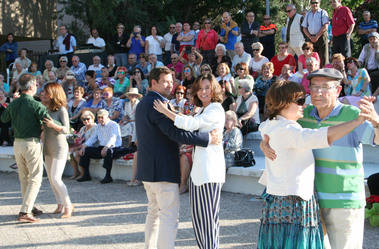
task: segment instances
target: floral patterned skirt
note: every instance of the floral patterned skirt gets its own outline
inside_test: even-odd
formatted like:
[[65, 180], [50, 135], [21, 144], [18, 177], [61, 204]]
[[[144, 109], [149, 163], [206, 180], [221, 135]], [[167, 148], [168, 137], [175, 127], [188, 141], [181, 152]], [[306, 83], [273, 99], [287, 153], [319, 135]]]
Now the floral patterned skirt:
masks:
[[297, 196], [277, 196], [268, 194], [264, 191], [262, 195], [264, 202], [262, 213], [261, 223], [259, 232], [258, 249], [282, 249], [286, 248], [291, 249], [324, 249], [323, 233], [319, 213], [319, 207], [316, 199], [313, 195], [310, 200], [306, 201]]

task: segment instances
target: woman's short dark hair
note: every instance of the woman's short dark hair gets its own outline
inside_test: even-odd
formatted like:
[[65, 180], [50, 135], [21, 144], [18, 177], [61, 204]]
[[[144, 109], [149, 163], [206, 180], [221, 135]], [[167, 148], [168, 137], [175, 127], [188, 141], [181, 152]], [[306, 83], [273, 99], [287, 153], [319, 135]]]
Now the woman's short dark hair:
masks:
[[360, 64], [358, 60], [356, 58], [352, 57], [348, 57], [345, 61], [345, 64], [352, 62], [356, 65], [357, 68], [360, 68]]
[[96, 72], [93, 70], [90, 70], [86, 71], [85, 75], [87, 75], [91, 77], [92, 78], [94, 78], [96, 76]]
[[306, 94], [303, 86], [295, 82], [287, 81], [277, 81], [271, 86], [267, 92], [265, 99], [266, 108], [267, 114], [270, 120], [279, 115], [282, 110], [288, 107], [288, 105], [294, 102], [300, 98], [304, 98]]
[[312, 43], [310, 42], [304, 42], [304, 44], [302, 46], [302, 50], [307, 49], [305, 48], [309, 48], [312, 53], [314, 48]]
[[222, 103], [223, 99], [222, 90], [220, 85], [212, 74], [208, 74], [204, 75], [200, 75], [193, 84], [192, 87], [192, 94], [194, 97], [193, 101], [195, 105], [201, 107], [202, 103], [199, 98], [198, 99], [197, 93], [200, 89], [200, 82], [204, 80], [208, 80], [210, 82], [211, 86], [211, 103], [216, 102]]

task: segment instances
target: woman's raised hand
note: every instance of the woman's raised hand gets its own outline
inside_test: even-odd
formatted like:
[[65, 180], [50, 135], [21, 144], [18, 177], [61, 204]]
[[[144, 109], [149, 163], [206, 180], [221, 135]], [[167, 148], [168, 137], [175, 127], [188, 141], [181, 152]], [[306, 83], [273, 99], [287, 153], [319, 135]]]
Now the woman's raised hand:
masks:
[[167, 103], [165, 103], [160, 100], [155, 100], [154, 103], [154, 109], [161, 113], [165, 114], [168, 110], [169, 112], [168, 106], [167, 108]]

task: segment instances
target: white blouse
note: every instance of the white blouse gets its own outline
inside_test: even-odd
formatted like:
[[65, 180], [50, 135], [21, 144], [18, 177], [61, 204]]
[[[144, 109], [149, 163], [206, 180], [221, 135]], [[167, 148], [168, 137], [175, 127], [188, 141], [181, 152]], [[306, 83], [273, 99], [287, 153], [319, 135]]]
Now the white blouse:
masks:
[[[194, 184], [197, 186], [207, 183], [225, 183], [225, 164], [223, 148], [222, 144], [216, 145], [211, 144], [206, 147], [195, 146], [194, 150], [193, 159], [193, 164], [191, 172], [191, 178]], [[192, 131], [198, 130], [201, 132], [209, 132], [217, 128], [222, 132], [224, 127], [225, 119], [225, 113], [221, 103], [211, 103], [206, 107], [201, 109], [194, 117], [190, 116], [186, 116], [176, 115], [175, 122], [175, 126], [181, 129]]]
[[261, 60], [257, 61], [254, 60], [254, 58], [251, 58], [249, 66], [250, 70], [250, 71], [255, 72], [261, 72], [262, 66], [264, 63], [269, 62], [268, 58], [264, 57]]
[[300, 197], [304, 200], [310, 200], [314, 192], [315, 164], [312, 149], [316, 149], [329, 147], [327, 136], [328, 127], [323, 127], [319, 129], [314, 129], [302, 128], [297, 122], [286, 119], [279, 115], [275, 119], [262, 122], [259, 127], [262, 137], [267, 134], [270, 138], [269, 145], [275, 150], [277, 157], [274, 161], [266, 158], [265, 163], [266, 169], [258, 182], [266, 186], [266, 193], [273, 195], [282, 196], [295, 195]]
[[146, 38], [146, 42], [147, 40], [149, 45], [148, 48], [148, 54], [162, 55], [162, 50], [160, 42], [164, 39], [163, 38], [162, 36], [156, 36], [159, 41], [158, 41], [151, 35]]

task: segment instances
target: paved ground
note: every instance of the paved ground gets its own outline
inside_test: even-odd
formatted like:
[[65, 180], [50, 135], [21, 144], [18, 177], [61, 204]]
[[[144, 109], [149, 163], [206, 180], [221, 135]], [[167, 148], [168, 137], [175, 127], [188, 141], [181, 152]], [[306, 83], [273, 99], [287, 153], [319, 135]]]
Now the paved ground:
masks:
[[[143, 187], [126, 187], [125, 182], [118, 182], [106, 185], [100, 185], [96, 179], [91, 182], [79, 183], [65, 178], [71, 199], [75, 205], [75, 212], [73, 218], [61, 220], [57, 215], [50, 214], [55, 208], [55, 200], [47, 180], [45, 178], [36, 205], [46, 213], [41, 216], [41, 222], [34, 224], [20, 224], [16, 220], [21, 201], [18, 181], [16, 173], [0, 173], [0, 248], [70, 248], [74, 249], [87, 248], [143, 248], [144, 234], [143, 235], [147, 201]], [[261, 202], [260, 200], [250, 201], [251, 196], [227, 193], [222, 193], [221, 210], [220, 214], [221, 222], [221, 248], [256, 248]], [[191, 224], [188, 202], [188, 194], [181, 195], [181, 202], [180, 223], [176, 243], [176, 248], [197, 248]], [[379, 248], [379, 228], [373, 228], [366, 224], [365, 237], [365, 248]]]

